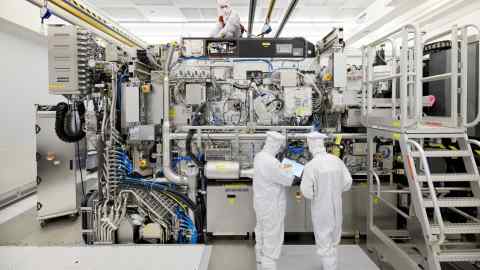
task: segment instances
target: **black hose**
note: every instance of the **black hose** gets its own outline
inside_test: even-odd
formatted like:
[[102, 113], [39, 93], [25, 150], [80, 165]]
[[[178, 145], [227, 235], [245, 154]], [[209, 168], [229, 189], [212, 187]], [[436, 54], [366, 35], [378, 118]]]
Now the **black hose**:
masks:
[[[192, 146], [192, 140], [196, 130], [191, 128], [188, 132], [186, 139], [186, 155], [190, 157], [197, 167], [202, 168], [203, 168], [205, 164], [203, 160], [200, 160], [193, 154], [191, 144]], [[199, 107], [195, 112], [193, 115], [192, 124], [193, 126], [200, 125], [201, 123], [201, 116], [204, 114], [202, 113], [206, 107], [206, 103], [202, 103]]]
[[[69, 143], [74, 143], [79, 141], [83, 139], [87, 134], [83, 131], [83, 127], [85, 123], [85, 114], [86, 110], [84, 104], [81, 102], [77, 102], [72, 105], [69, 105], [63, 102], [56, 105], [56, 113], [55, 130], [58, 137], [63, 141]], [[75, 124], [74, 131], [70, 130], [72, 118], [76, 120], [77, 114], [80, 120], [79, 125]]]

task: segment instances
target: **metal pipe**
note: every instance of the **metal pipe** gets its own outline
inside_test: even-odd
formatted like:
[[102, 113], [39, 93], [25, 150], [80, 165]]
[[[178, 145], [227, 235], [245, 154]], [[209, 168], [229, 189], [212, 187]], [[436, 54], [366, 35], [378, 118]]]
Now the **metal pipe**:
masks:
[[[425, 174], [427, 181], [428, 187], [433, 205], [434, 215], [437, 221], [439, 226], [440, 232], [438, 240], [433, 241], [435, 245], [440, 245], [444, 243], [446, 238], [445, 233], [445, 226], [442, 214], [437, 197], [435, 188], [433, 182], [431, 178], [431, 173], [427, 159], [424, 150], [420, 144], [413, 140], [407, 140], [407, 143], [413, 145], [417, 150], [420, 154], [420, 160], [424, 167]], [[412, 177], [415, 177], [416, 172], [414, 170]], [[417, 182], [417, 187], [420, 187]]]
[[253, 126], [255, 125], [255, 117], [254, 100], [254, 88], [252, 87], [250, 87], [249, 92], [249, 124]]
[[[93, 12], [87, 9], [86, 9], [84, 5], [79, 5], [76, 1], [58, 0], [48, 0], [49, 3], [53, 5], [50, 8], [51, 12], [57, 16], [71, 23], [76, 24], [70, 19], [63, 15], [58, 11], [63, 11], [77, 19], [78, 19], [87, 24], [91, 27], [103, 33], [116, 40], [129, 47], [137, 47], [142, 48], [147, 47], [141, 43], [134, 40], [114, 27], [109, 26], [106, 21], [101, 18], [93, 16]], [[39, 7], [43, 7], [44, 2], [36, 0], [26, 0], [29, 2]]]
[[[472, 122], [468, 122], [468, 109], [465, 110], [465, 126], [468, 127], [472, 127], [476, 125], [480, 122], [480, 92], [478, 95], [478, 104], [477, 113], [475, 118]], [[480, 40], [480, 28], [476, 25], [466, 25], [465, 28], [474, 28], [477, 32], [476, 41]], [[468, 60], [467, 62], [463, 63], [463, 65], [468, 66]], [[479, 46], [478, 52], [479, 58], [480, 56], [480, 48]], [[478, 72], [478, 75], [476, 76], [480, 76], [480, 69], [476, 72]], [[467, 89], [465, 95], [468, 96], [468, 91]], [[468, 70], [467, 73], [468, 75]]]
[[310, 126], [255, 126], [254, 128], [247, 126], [182, 126], [177, 129], [187, 131], [192, 129], [197, 130], [232, 130], [236, 131], [239, 130], [251, 129], [260, 130], [310, 130], [313, 128]]
[[270, 0], [269, 5], [266, 16], [265, 20], [265, 24], [269, 24], [271, 22], [271, 18], [273, 11], [274, 8], [276, 3], [276, 0]]
[[170, 102], [170, 87], [169, 76], [168, 63], [170, 63], [174, 48], [172, 45], [169, 50], [168, 58], [166, 62], [167, 69], [165, 69], [164, 86], [164, 117], [162, 129], [162, 136], [163, 158], [163, 171], [166, 178], [170, 181], [175, 183], [184, 184], [188, 184], [188, 179], [175, 173], [171, 168], [170, 145], [170, 124], [169, 120]]
[[[247, 134], [241, 133], [243, 134], [233, 133], [216, 133], [212, 134], [201, 134], [201, 139], [207, 139], [207, 140], [211, 139], [222, 140], [237, 139], [244, 140], [258, 140], [265, 139], [267, 135], [265, 133], [251, 134]], [[366, 139], [366, 134], [362, 133], [354, 134], [356, 133], [340, 133], [338, 134], [332, 134], [328, 135], [328, 139], [335, 139], [339, 135], [341, 135], [343, 139]], [[287, 139], [305, 139], [308, 135], [308, 133], [287, 133]], [[185, 140], [187, 136], [187, 133], [174, 133], [170, 135], [170, 140]], [[195, 134], [192, 138], [198, 138], [199, 134]]]
[[291, 16], [292, 13], [295, 9], [299, 1], [297, 0], [292, 0], [290, 3], [284, 16], [281, 23], [280, 24], [277, 32], [275, 36], [275, 38], [279, 38], [286, 24]]
[[[451, 58], [451, 81], [450, 79], [451, 87], [451, 105], [450, 103], [451, 108], [450, 112], [451, 112], [452, 123], [456, 126], [458, 125], [458, 95], [459, 83], [458, 78], [459, 74], [458, 70], [459, 66], [459, 55], [458, 50], [459, 52], [458, 35], [458, 26], [454, 25], [451, 31], [452, 35]], [[468, 63], [464, 63], [465, 66]]]
[[250, 0], [249, 13], [248, 30], [248, 36], [251, 36], [253, 32], [253, 28], [255, 16], [256, 8], [257, 4], [257, 0]]

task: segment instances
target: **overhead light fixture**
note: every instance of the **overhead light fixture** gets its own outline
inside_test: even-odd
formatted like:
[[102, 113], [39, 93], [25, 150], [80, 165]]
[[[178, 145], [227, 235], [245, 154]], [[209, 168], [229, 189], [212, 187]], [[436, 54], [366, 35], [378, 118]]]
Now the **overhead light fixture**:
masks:
[[362, 13], [358, 16], [357, 17], [355, 21], [357, 24], [361, 24], [365, 23], [365, 22], [367, 19], [367, 14], [368, 16], [367, 12], [364, 12]]

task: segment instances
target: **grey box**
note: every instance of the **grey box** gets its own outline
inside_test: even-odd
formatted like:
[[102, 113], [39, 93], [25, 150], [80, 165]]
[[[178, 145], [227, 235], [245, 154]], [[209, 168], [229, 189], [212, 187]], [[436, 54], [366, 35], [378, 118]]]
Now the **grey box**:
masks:
[[[37, 119], [38, 132], [37, 137], [37, 196], [38, 200], [37, 207], [37, 220], [43, 220], [66, 215], [78, 213], [77, 186], [77, 177], [79, 178], [81, 166], [85, 161], [85, 139], [78, 143], [78, 150], [76, 143], [69, 144], [62, 141], [58, 138], [55, 132], [55, 111], [50, 111], [46, 112], [37, 112]], [[77, 161], [76, 155], [80, 156], [80, 162]], [[85, 177], [86, 172], [82, 172]]]
[[77, 28], [74, 26], [60, 25], [50, 25], [48, 29], [48, 42], [49, 74], [49, 93], [57, 95], [70, 94], [80, 94], [78, 76], [78, 59], [77, 36]]
[[203, 84], [186, 84], [186, 98], [185, 103], [189, 105], [199, 105], [205, 102], [206, 98], [206, 86]]
[[253, 207], [253, 192], [251, 184], [239, 183], [233, 183], [231, 184], [208, 186], [207, 189], [207, 232], [219, 235], [245, 235], [250, 232], [254, 232], [255, 222], [255, 215]]
[[122, 85], [122, 111], [121, 109], [122, 117], [122, 128], [124, 129], [133, 125], [140, 123], [140, 92], [139, 85], [135, 83], [130, 83]]
[[141, 126], [136, 126], [129, 128], [129, 141], [134, 141], [132, 142], [139, 141], [155, 141], [155, 126], [153, 125], [139, 125]]

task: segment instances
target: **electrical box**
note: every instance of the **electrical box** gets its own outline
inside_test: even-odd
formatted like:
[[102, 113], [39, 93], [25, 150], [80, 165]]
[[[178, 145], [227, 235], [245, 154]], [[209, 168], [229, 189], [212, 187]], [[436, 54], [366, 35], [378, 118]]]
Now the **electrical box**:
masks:
[[80, 94], [81, 92], [79, 88], [78, 52], [77, 41], [77, 28], [74, 26], [58, 26], [50, 25], [48, 29], [48, 43], [49, 73], [49, 93], [54, 95], [75, 94]]
[[108, 44], [105, 49], [105, 57], [106, 61], [110, 62], [114, 62], [119, 61], [122, 52], [121, 49], [116, 46], [112, 44]]
[[286, 117], [307, 117], [312, 115], [312, 88], [308, 87], [292, 87], [290, 88], [285, 88], [284, 93], [285, 97], [284, 98], [285, 102], [284, 109], [284, 113]]
[[130, 142], [136, 142], [151, 141], [155, 141], [155, 126], [153, 125], [141, 125], [139, 126], [135, 126], [129, 129], [129, 138], [128, 138]]
[[206, 98], [206, 86], [203, 84], [186, 84], [186, 94], [185, 103], [189, 105], [199, 105], [205, 102]]
[[140, 123], [140, 94], [139, 85], [134, 83], [130, 83], [122, 85], [122, 98], [121, 103], [122, 101], [122, 128], [126, 128], [135, 124]]
[[334, 81], [334, 87], [342, 88], [346, 88], [347, 84], [347, 57], [342, 53], [334, 53], [333, 73]]

